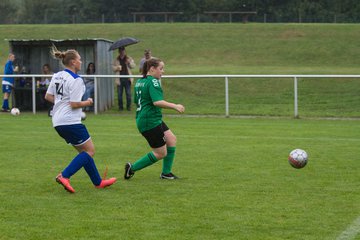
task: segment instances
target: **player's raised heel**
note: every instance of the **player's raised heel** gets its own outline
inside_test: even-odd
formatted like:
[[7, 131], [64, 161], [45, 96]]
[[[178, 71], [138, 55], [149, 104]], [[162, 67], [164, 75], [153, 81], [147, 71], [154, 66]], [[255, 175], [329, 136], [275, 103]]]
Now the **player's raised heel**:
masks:
[[61, 173], [59, 174], [58, 174], [55, 180], [64, 187], [65, 190], [71, 193], [75, 193], [75, 192], [74, 188], [70, 185], [70, 180], [68, 178], [64, 178]]
[[131, 163], [126, 163], [125, 166], [125, 170], [124, 179], [129, 179], [136, 173], [132, 170], [131, 169], [131, 165], [132, 167]]
[[109, 186], [115, 183], [117, 180], [116, 178], [112, 178], [108, 179], [103, 179], [100, 184], [100, 185], [94, 187], [99, 188], [104, 188]]

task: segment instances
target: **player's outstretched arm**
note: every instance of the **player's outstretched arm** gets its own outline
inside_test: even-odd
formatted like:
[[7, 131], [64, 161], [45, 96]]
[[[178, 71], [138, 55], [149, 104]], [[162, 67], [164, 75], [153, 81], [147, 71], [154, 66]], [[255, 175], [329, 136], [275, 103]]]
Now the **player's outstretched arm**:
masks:
[[87, 100], [79, 102], [70, 102], [70, 106], [73, 108], [80, 108], [87, 107], [93, 105], [93, 100], [92, 98], [88, 98]]
[[163, 108], [173, 109], [180, 113], [184, 113], [185, 109], [185, 107], [183, 105], [179, 104], [171, 103], [164, 100], [160, 100], [160, 101], [153, 102], [154, 105], [158, 107]]

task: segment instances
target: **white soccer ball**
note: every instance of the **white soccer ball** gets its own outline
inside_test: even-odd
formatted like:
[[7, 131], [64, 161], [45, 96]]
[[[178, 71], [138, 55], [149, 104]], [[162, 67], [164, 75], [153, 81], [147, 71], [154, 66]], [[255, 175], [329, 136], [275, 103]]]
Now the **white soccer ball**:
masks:
[[85, 112], [81, 112], [81, 119], [83, 122], [86, 118], [86, 113]]
[[20, 115], [20, 110], [17, 108], [12, 108], [10, 113], [14, 116], [16, 116]]
[[292, 151], [291, 151], [288, 158], [288, 161], [292, 167], [297, 168], [297, 169], [305, 167], [308, 161], [308, 155], [305, 150], [300, 149], [296, 149]]

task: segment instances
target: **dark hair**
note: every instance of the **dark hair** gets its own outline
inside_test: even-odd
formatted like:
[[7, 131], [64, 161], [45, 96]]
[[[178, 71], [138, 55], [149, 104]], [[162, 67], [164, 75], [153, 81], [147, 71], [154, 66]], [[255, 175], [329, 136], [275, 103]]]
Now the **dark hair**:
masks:
[[[90, 75], [91, 74], [95, 73], [96, 69], [95, 68], [95, 64], [92, 62], [90, 62], [87, 67], [86, 72], [86, 74]], [[90, 72], [90, 65], [93, 65], [93, 73]]]
[[64, 52], [60, 51], [53, 45], [50, 52], [53, 57], [57, 59], [61, 59], [64, 66], [69, 66], [71, 60], [75, 60], [79, 55], [79, 54], [76, 50], [72, 49], [70, 49]]
[[121, 50], [125, 51], [124, 59], [127, 60], [128, 57], [126, 52], [125, 47], [120, 47], [119, 50], [119, 54], [117, 58], [117, 59], [120, 63], [121, 60], [120, 55], [120, 51], [123, 51]]
[[[42, 73], [45, 74], [50, 74], [51, 73], [52, 75], [52, 71], [50, 65], [48, 63], [44, 63], [46, 64], [43, 64], [42, 69]], [[44, 68], [47, 68], [47, 71], [44, 71]]]
[[147, 74], [151, 67], [155, 67], [155, 68], [159, 66], [162, 61], [161, 59], [157, 58], [152, 58], [144, 62], [143, 69], [142, 67], [142, 72], [143, 78], [146, 78]]

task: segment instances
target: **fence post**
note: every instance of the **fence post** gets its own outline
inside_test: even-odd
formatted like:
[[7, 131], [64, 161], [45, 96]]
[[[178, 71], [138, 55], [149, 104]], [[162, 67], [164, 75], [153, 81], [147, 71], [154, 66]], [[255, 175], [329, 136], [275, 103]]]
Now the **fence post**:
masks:
[[225, 80], [225, 107], [226, 111], [225, 116], [228, 117], [229, 117], [229, 91], [228, 82], [228, 78], [226, 75]]
[[94, 114], [96, 115], [98, 112], [98, 108], [97, 110], [98, 104], [97, 106], [98, 100], [98, 93], [97, 82], [97, 78], [95, 75], [94, 80], [94, 104], [93, 102], [94, 106]]
[[295, 75], [294, 80], [294, 117], [297, 118], [298, 118], [298, 95], [297, 78]]
[[33, 114], [36, 114], [36, 87], [35, 78], [33, 75], [32, 80], [32, 106]]

